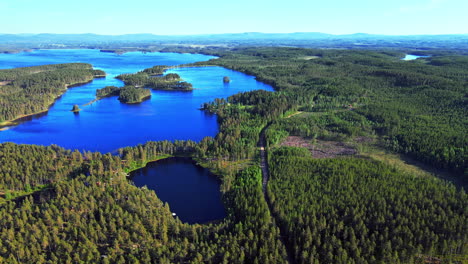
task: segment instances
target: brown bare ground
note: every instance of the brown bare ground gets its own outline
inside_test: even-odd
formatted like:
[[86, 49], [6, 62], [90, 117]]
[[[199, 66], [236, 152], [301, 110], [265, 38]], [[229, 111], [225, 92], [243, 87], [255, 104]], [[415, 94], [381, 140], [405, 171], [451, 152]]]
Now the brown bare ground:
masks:
[[353, 155], [357, 155], [357, 150], [353, 147], [344, 143], [340, 142], [330, 141], [316, 140], [315, 144], [312, 144], [312, 141], [302, 137], [294, 136], [289, 136], [279, 145], [283, 146], [287, 146], [302, 147], [309, 149], [312, 154], [312, 158], [334, 158], [340, 156]]

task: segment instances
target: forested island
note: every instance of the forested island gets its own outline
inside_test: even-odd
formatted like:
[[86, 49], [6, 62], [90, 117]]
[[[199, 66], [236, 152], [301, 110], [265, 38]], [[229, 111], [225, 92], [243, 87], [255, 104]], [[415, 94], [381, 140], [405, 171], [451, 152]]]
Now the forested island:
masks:
[[68, 87], [79, 84], [89, 82], [96, 78], [105, 76], [104, 72], [100, 70], [94, 70], [90, 64], [80, 63], [69, 63], [67, 64], [59, 64], [0, 70], [0, 125], [4, 124], [8, 124], [8, 122], [24, 116], [46, 111], [54, 101], [66, 91]]
[[96, 89], [96, 99], [98, 100], [106, 97], [117, 96], [120, 102], [129, 104], [140, 103], [145, 100], [149, 99], [151, 97], [151, 93], [149, 89], [142, 88], [138, 88], [131, 85], [127, 85], [123, 87], [107, 86], [101, 89]]
[[[207, 137], [200, 141], [159, 141], [118, 149], [117, 155], [66, 150], [56, 146], [47, 147], [6, 143], [0, 144], [0, 262], [14, 263], [79, 262], [110, 263], [427, 263], [431, 262], [464, 263], [468, 252], [468, 212], [468, 197], [466, 191], [468, 116], [466, 105], [468, 66], [468, 56], [433, 51], [431, 57], [402, 62], [405, 53], [393, 51], [361, 51], [258, 47], [233, 50], [205, 50], [220, 58], [192, 65], [217, 65], [246, 73], [274, 86], [277, 92], [255, 91], [242, 93], [205, 103], [201, 108], [218, 115], [219, 133], [214, 137]], [[172, 216], [168, 205], [161, 202], [153, 191], [133, 186], [126, 178], [128, 172], [144, 166], [150, 161], [169, 156], [189, 156], [218, 175], [228, 216], [218, 223], [187, 225]], [[165, 71], [160, 66], [122, 77], [126, 84], [143, 87]], [[95, 94], [100, 97], [117, 95], [117, 87], [106, 87]], [[429, 167], [430, 171], [402, 162], [404, 157]], [[449, 181], [439, 178], [439, 171], [450, 173]]]
[[127, 103], [130, 104], [135, 103], [139, 103], [151, 97], [151, 93], [150, 90], [142, 88], [135, 88], [137, 87], [127, 85], [121, 88], [120, 89], [118, 100], [123, 103]]
[[133, 74], [121, 74], [115, 78], [122, 80], [126, 85], [132, 85], [138, 87], [145, 87], [150, 88], [154, 90], [168, 90], [187, 91], [194, 90], [191, 84], [182, 80], [178, 74], [172, 73], [167, 74], [163, 75], [164, 71], [170, 67], [167, 66], [155, 66]]

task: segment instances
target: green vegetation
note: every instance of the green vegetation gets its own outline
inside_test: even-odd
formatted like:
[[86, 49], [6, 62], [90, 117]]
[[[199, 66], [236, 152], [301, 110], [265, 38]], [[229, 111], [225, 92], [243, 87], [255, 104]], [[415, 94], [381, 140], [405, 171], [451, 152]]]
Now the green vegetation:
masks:
[[[38, 187], [42, 184], [49, 184], [50, 188], [34, 195], [0, 205], [0, 262], [15, 263], [37, 263], [69, 261], [76, 262], [129, 263], [138, 261], [146, 263], [172, 263], [176, 262], [209, 263], [285, 263], [285, 248], [278, 239], [279, 231], [271, 225], [272, 220], [262, 196], [259, 169], [254, 167], [240, 173], [232, 187], [225, 195], [230, 210], [229, 217], [217, 225], [187, 225], [172, 216], [168, 204], [164, 205], [152, 191], [130, 185], [123, 173], [135, 164], [142, 164], [165, 155], [195, 155], [200, 146], [191, 141], [162, 141], [122, 149], [118, 152], [122, 158], [108, 154], [71, 152], [55, 146], [45, 147], [5, 143], [0, 145], [0, 171], [2, 180], [0, 190], [21, 190]], [[33, 168], [36, 173], [29, 173]]]
[[163, 75], [164, 73], [168, 68], [168, 66], [157, 65], [150, 68], [144, 69], [142, 72], [147, 74], [151, 76]]
[[[225, 99], [219, 98], [202, 105], [202, 109], [217, 114], [220, 130], [216, 137], [206, 137], [198, 143], [191, 141], [160, 141], [119, 149], [117, 155], [65, 150], [56, 146], [44, 147], [5, 143], [0, 145], [0, 195], [4, 195], [0, 210], [0, 263], [86, 262], [91, 263], [309, 263], [423, 263], [426, 257], [439, 257], [446, 263], [463, 263], [468, 253], [467, 196], [463, 188], [430, 176], [398, 168], [398, 163], [388, 164], [372, 159], [372, 155], [317, 159], [307, 148], [277, 147], [292, 135], [315, 147], [324, 142], [355, 144], [358, 153], [365, 153], [365, 140], [375, 140], [385, 148], [450, 171], [462, 178], [467, 170], [467, 115], [466, 102], [468, 70], [468, 60], [465, 56], [434, 53], [433, 57], [412, 61], [400, 61], [401, 53], [391, 52], [298, 49], [292, 48], [240, 48], [234, 52], [216, 51], [220, 58], [194, 65], [218, 65], [251, 74], [275, 87], [278, 92], [256, 91], [237, 94]], [[222, 182], [221, 189], [229, 216], [218, 224], [188, 225], [171, 216], [168, 205], [163, 204], [152, 191], [129, 184], [125, 177], [128, 172], [160, 158], [170, 156], [190, 156], [217, 173]], [[265, 135], [270, 175], [266, 196], [262, 192], [262, 170], [258, 167], [260, 134]], [[177, 80], [179, 76], [149, 77], [162, 74], [165, 66], [161, 66], [123, 77], [139, 86], [146, 86], [148, 80], [158, 78]], [[98, 97], [112, 95], [120, 88], [107, 87], [96, 92]], [[13, 198], [12, 194], [21, 192], [32, 195]], [[35, 192], [45, 186], [49, 189]]]
[[[300, 136], [314, 144], [314, 140], [355, 141], [377, 137], [387, 149], [397, 151], [437, 167], [451, 170], [462, 177], [467, 168], [466, 145], [467, 125], [466, 110], [461, 103], [467, 91], [468, 61], [464, 56], [457, 56], [456, 65], [435, 66], [431, 61], [440, 61], [442, 56], [411, 62], [400, 61], [398, 54], [388, 53], [265, 48], [261, 49], [241, 49], [236, 53], [222, 54], [220, 59], [195, 64], [198, 65], [218, 65], [245, 72], [273, 85], [279, 92], [254, 91], [231, 96], [227, 100], [219, 99], [203, 105], [202, 109], [217, 113], [220, 118], [221, 131], [217, 137], [224, 136], [224, 140], [218, 142], [218, 148], [227, 150], [222, 157], [237, 160], [235, 150], [243, 144], [247, 154], [254, 147], [255, 139], [242, 132], [251, 129], [257, 135], [262, 127], [270, 123], [266, 132], [268, 145], [272, 147], [290, 135]], [[294, 262], [309, 263], [316, 261], [328, 263], [392, 263], [396, 262], [409, 263], [421, 256], [438, 256], [444, 259], [461, 259], [467, 254], [466, 241], [466, 220], [466, 194], [455, 190], [454, 186], [429, 177], [417, 178], [393, 167], [362, 159], [330, 159], [325, 162], [314, 160], [309, 157], [303, 167], [305, 174], [299, 171], [301, 167], [292, 159], [285, 162], [277, 173], [283, 181], [284, 186], [282, 190], [269, 191], [277, 220], [287, 237], [287, 245]], [[354, 220], [362, 222], [369, 235], [357, 246], [358, 250], [353, 252], [348, 245], [350, 236], [331, 224], [349, 221], [343, 211], [357, 206], [343, 199], [342, 191], [354, 192], [354, 185], [328, 193], [314, 192], [312, 198], [308, 198], [309, 179], [316, 180], [315, 172], [322, 174], [326, 181], [313, 184], [327, 184], [328, 188], [338, 188], [342, 177], [353, 172], [356, 178], [368, 175], [378, 179], [376, 183], [380, 188], [368, 189], [375, 185], [359, 179], [361, 189], [350, 198], [357, 202], [368, 201], [380, 195], [385, 202], [382, 209], [371, 206], [375, 211], [362, 211]], [[305, 209], [309, 207], [322, 209], [315, 216], [337, 212], [326, 219], [320, 233], [312, 233], [319, 223], [300, 217], [313, 213]], [[407, 241], [406, 236], [388, 232], [394, 228], [402, 228], [410, 222], [411, 233], [403, 233], [411, 238], [405, 247], [392, 240], [393, 236]], [[377, 76], [372, 73], [381, 68], [398, 70], [399, 82], [387, 76]], [[230, 120], [227, 127], [222, 126], [226, 120], [237, 116], [245, 116], [247, 120], [259, 120], [253, 125], [247, 122]], [[427, 202], [416, 203], [409, 209], [403, 206], [407, 195], [414, 201], [420, 198]], [[452, 216], [446, 216], [447, 225], [439, 225], [444, 221], [433, 218], [442, 211]], [[375, 218], [365, 219], [373, 213], [385, 217], [374, 224]], [[322, 195], [337, 204], [323, 204], [320, 208]], [[399, 184], [407, 188], [398, 193], [392, 190]], [[315, 60], [294, 59], [302, 56], [316, 56]], [[395, 137], [403, 139], [394, 145], [389, 144]], [[290, 179], [297, 175], [301, 176], [295, 184]], [[447, 203], [441, 204], [440, 200], [447, 196]], [[433, 208], [427, 210], [427, 203], [433, 203]], [[301, 148], [302, 157], [309, 152]], [[358, 169], [351, 168], [353, 164], [360, 164]], [[411, 148], [403, 149], [404, 144], [410, 144]], [[386, 210], [390, 210], [393, 215], [390, 219]], [[438, 91], [429, 94], [421, 91]], [[292, 115], [298, 110], [302, 112], [298, 115]], [[289, 204], [275, 203], [283, 200]], [[296, 155], [288, 152], [285, 157]], [[327, 166], [335, 168], [331, 173]], [[417, 213], [425, 210], [425, 214]], [[291, 210], [285, 211], [290, 206]]]
[[96, 77], [105, 76], [104, 72], [100, 70], [93, 70], [91, 64], [75, 63], [65, 64], [47, 65], [21, 68], [0, 70], [0, 122], [4, 121], [13, 120], [28, 115], [41, 112], [46, 111], [55, 100], [66, 91], [67, 87], [81, 83], [85, 83], [90, 81]]
[[134, 86], [127, 85], [121, 88], [120, 87], [120, 91], [118, 99], [120, 102], [130, 104], [135, 103], [139, 103], [151, 97], [151, 93], [150, 90], [142, 88], [137, 88]]
[[115, 86], [107, 86], [99, 90], [98, 88], [96, 91], [96, 97], [97, 99], [101, 99], [105, 97], [118, 96], [119, 96], [120, 92], [120, 88]]
[[466, 212], [468, 197], [464, 191], [457, 191], [454, 186], [435, 179], [414, 177], [376, 161], [354, 158], [332, 159], [312, 159], [308, 150], [283, 147], [272, 151], [269, 162], [271, 176], [268, 193], [281, 228], [285, 230], [288, 238], [288, 246], [294, 254], [295, 263], [391, 263], [414, 263], [417, 254], [434, 255], [467, 254]]
[[[249, 93], [229, 102], [252, 105], [255, 112], [271, 117], [281, 110], [268, 106], [265, 101], [285, 103], [285, 110], [297, 110], [327, 114], [321, 122], [334, 134], [354, 137], [362, 129], [375, 131], [385, 141], [388, 148], [437, 167], [451, 170], [462, 175], [468, 168], [467, 142], [468, 138], [468, 113], [465, 96], [468, 91], [466, 80], [468, 76], [468, 57], [459, 55], [437, 55], [436, 51], [433, 57], [411, 61], [400, 61], [401, 53], [390, 52], [295, 49], [291, 48], [245, 48], [232, 53], [220, 53], [221, 58], [195, 64], [197, 65], [219, 65], [256, 76], [258, 80], [271, 84], [280, 92], [269, 95], [258, 93]], [[313, 117], [304, 124], [300, 124], [302, 133], [317, 131], [315, 120], [319, 117]], [[303, 56], [317, 56], [312, 60], [303, 60]], [[283, 130], [293, 129], [285, 123]], [[290, 133], [299, 132], [297, 125]]]
[[3, 194], [3, 198], [1, 194], [0, 197], [0, 204], [2, 204], [8, 201], [16, 199], [20, 199], [23, 197], [29, 196], [34, 194], [35, 193], [39, 193], [48, 190], [50, 187], [50, 185], [39, 185], [33, 188], [27, 185], [24, 190], [14, 191], [8, 190], [4, 193]]
[[139, 103], [150, 98], [151, 94], [150, 90], [142, 88], [138, 88], [131, 85], [127, 85], [123, 87], [107, 86], [101, 89], [96, 89], [96, 98], [93, 102], [101, 99], [106, 97], [117, 96], [120, 102], [130, 104]]
[[178, 74], [170, 73], [171, 74], [162, 75], [164, 71], [171, 67], [168, 66], [155, 66], [133, 74], [121, 74], [115, 78], [122, 80], [126, 85], [132, 85], [138, 87], [144, 87], [151, 88], [155, 90], [180, 90], [184, 91], [193, 90], [192, 85], [189, 83], [183, 81]]

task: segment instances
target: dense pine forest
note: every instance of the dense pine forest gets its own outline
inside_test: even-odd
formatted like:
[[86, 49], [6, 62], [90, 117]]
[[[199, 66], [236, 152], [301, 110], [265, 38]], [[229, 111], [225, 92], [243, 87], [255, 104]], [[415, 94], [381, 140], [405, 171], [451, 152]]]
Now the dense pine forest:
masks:
[[[467, 177], [467, 127], [468, 57], [444, 52], [433, 52], [430, 57], [402, 62], [403, 53], [391, 51], [362, 51], [283, 48], [240, 48], [233, 50], [201, 50], [220, 58], [185, 66], [218, 65], [253, 75], [259, 80], [274, 85], [275, 92], [257, 91], [241, 93], [202, 104], [201, 109], [217, 114], [220, 132], [214, 138], [207, 137], [200, 141], [158, 141], [119, 149], [116, 155], [66, 150], [56, 146], [47, 147], [6, 143], [0, 144], [0, 263], [358, 263], [466, 263], [468, 254], [468, 202], [465, 185], [442, 180], [428, 173], [417, 173], [400, 164], [381, 159], [371, 151], [375, 149], [398, 154], [447, 172], [463, 182]], [[171, 215], [170, 206], [160, 201], [156, 192], [133, 186], [127, 178], [129, 172], [161, 157], [189, 156], [218, 175], [228, 216], [218, 223], [187, 225]], [[134, 85], [152, 87], [147, 80], [170, 78], [179, 81], [178, 76], [161, 77], [165, 67], [157, 66], [129, 76]], [[116, 86], [96, 91], [98, 97], [116, 95]], [[262, 168], [270, 174], [266, 192], [262, 192]], [[260, 163], [259, 146], [265, 147], [268, 155], [266, 164]], [[15, 73], [1, 80], [19, 80], [23, 74]]]
[[148, 99], [151, 95], [151, 94], [150, 90], [142, 88], [137, 88], [133, 86], [125, 86], [120, 89], [120, 93], [118, 99], [120, 102], [125, 103], [137, 103], [141, 102], [146, 99]]
[[126, 85], [132, 85], [138, 87], [143, 87], [150, 88], [156, 90], [178, 90], [185, 91], [194, 90], [191, 84], [187, 82], [184, 82], [178, 74], [173, 73], [162, 75], [165, 70], [171, 68], [168, 66], [155, 66], [133, 74], [121, 74], [115, 78], [122, 80]]
[[109, 86], [96, 90], [96, 96], [97, 100], [107, 97], [118, 96], [118, 100], [124, 103], [139, 103], [146, 99], [148, 99], [152, 96], [150, 90], [142, 88], [138, 88], [131, 85], [127, 85], [123, 87]]
[[[401, 61], [404, 54], [395, 52], [351, 51], [321, 50], [282, 48], [253, 48], [240, 50], [229, 54], [219, 53], [220, 59], [197, 63], [196, 65], [219, 65], [256, 76], [259, 80], [273, 85], [279, 92], [269, 95], [241, 95], [233, 97], [232, 102], [252, 105], [257, 113], [273, 117], [278, 109], [295, 110], [314, 113], [311, 117], [296, 124], [284, 120], [278, 121], [284, 125], [283, 130], [295, 135], [310, 136], [327, 136], [320, 133], [325, 128], [336, 136], [352, 137], [357, 135], [363, 130], [370, 129], [381, 136], [388, 148], [408, 155], [423, 162], [463, 174], [468, 167], [468, 154], [466, 150], [468, 136], [468, 111], [466, 97], [468, 90], [468, 57], [460, 55], [437, 55], [436, 51], [433, 56], [413, 61]], [[267, 108], [273, 101], [279, 106]], [[325, 117], [318, 118], [318, 116], [324, 113]]]
[[376, 161], [356, 158], [324, 159], [313, 159], [308, 149], [284, 147], [275, 149], [271, 154], [269, 163], [271, 175], [268, 192], [280, 225], [286, 232], [289, 246], [297, 263], [414, 263], [418, 254], [433, 254], [448, 255], [452, 253], [466, 254], [466, 210], [466, 202], [468, 198], [465, 192], [457, 192], [455, 187], [436, 179], [418, 178]]
[[[193, 154], [198, 147], [194, 142], [179, 141], [175, 142], [162, 141], [120, 150], [125, 161], [109, 154], [71, 152], [56, 146], [44, 147], [6, 143], [0, 145], [1, 177], [0, 189], [9, 191], [3, 196], [9, 200], [0, 205], [0, 226], [1, 230], [0, 249], [0, 262], [9, 263], [85, 262], [120, 263], [178, 263], [182, 262], [201, 263], [286, 263], [285, 247], [279, 240], [279, 230], [274, 226], [261, 191], [261, 172], [256, 166], [238, 173], [231, 190], [225, 193], [226, 201], [230, 209], [229, 217], [218, 225], [187, 225], [172, 216], [168, 205], [161, 202], [153, 191], [138, 188], [130, 184], [126, 177], [125, 169], [136, 164], [142, 164], [163, 154]], [[48, 185], [47, 189], [27, 196], [39, 186]]]
[[0, 123], [16, 119], [23, 116], [45, 111], [49, 108], [50, 105], [72, 85], [89, 82], [97, 77], [104, 77], [105, 73], [100, 70], [93, 70], [91, 64], [77, 63], [70, 63], [68, 64], [47, 65], [12, 69], [0, 70]]

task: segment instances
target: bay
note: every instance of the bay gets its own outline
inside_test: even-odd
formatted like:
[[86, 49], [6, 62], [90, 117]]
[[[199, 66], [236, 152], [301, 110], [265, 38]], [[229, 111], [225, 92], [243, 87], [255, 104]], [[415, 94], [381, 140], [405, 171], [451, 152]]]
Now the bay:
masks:
[[[177, 73], [186, 81], [192, 83], [195, 91], [151, 91], [151, 99], [138, 104], [130, 105], [120, 103], [116, 97], [105, 98], [90, 105], [83, 106], [95, 98], [95, 90], [110, 85], [123, 86], [122, 82], [113, 77], [122, 73], [133, 73], [155, 65], [176, 65], [211, 59], [215, 57], [197, 54], [155, 53], [130, 52], [120, 55], [112, 53], [106, 53], [88, 49], [76, 50], [39, 50], [31, 52], [15, 54], [0, 54], [0, 68], [8, 68], [60, 63], [79, 62], [90, 63], [97, 69], [103, 70], [109, 75], [105, 78], [96, 79], [90, 83], [69, 89], [63, 96], [59, 98], [46, 114], [37, 115], [18, 125], [0, 132], [0, 142], [10, 142], [26, 144], [48, 145], [55, 144], [68, 149], [76, 149], [83, 151], [115, 152], [120, 147], [131, 146], [157, 140], [191, 140], [198, 141], [207, 136], [215, 136], [218, 131], [217, 117], [200, 110], [200, 104], [219, 98], [225, 98], [239, 92], [261, 89], [272, 91], [272, 87], [257, 81], [252, 76], [220, 67], [200, 67], [171, 69], [166, 73]], [[78, 115], [70, 112], [74, 104], [78, 104], [82, 110]], [[226, 84], [221, 80], [225, 76], [230, 76], [231, 83]]]

